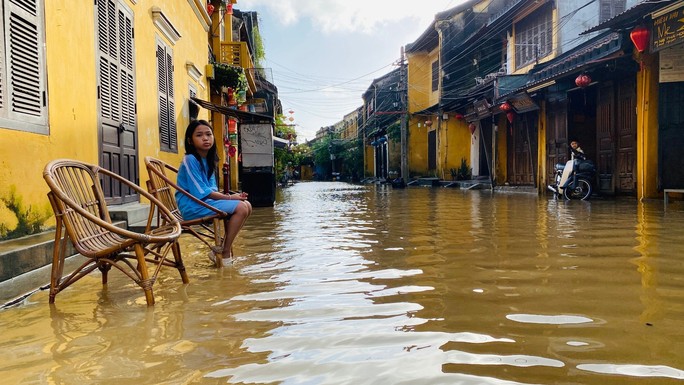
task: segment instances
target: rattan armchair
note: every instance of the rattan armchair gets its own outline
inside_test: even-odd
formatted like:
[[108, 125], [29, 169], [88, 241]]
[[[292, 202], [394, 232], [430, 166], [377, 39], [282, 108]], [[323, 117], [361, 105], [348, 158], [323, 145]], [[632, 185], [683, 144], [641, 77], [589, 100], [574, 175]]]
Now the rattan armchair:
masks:
[[[158, 159], [149, 156], [144, 159], [149, 176], [147, 183], [148, 191], [153, 195], [171, 212], [175, 219], [180, 222], [183, 232], [190, 234], [208, 246], [212, 253], [218, 254], [214, 259], [217, 267], [223, 267], [223, 261], [219, 254], [223, 246], [224, 233], [221, 223], [231, 215], [198, 199], [176, 184], [178, 169]], [[180, 192], [199, 204], [211, 210], [215, 214], [191, 220], [184, 220], [179, 210], [175, 196], [176, 191]], [[148, 221], [148, 228], [151, 228], [154, 221], [152, 209]], [[157, 223], [161, 225], [166, 223], [163, 218], [157, 217]]]
[[[173, 267], [179, 271], [183, 283], [189, 283], [177, 241], [181, 233], [180, 223], [148, 192], [117, 174], [97, 166], [70, 159], [59, 159], [46, 164], [43, 176], [50, 189], [48, 197], [56, 217], [56, 231], [50, 287], [49, 303], [54, 303], [57, 294], [97, 268], [102, 272], [102, 284], [106, 285], [109, 270], [113, 267], [117, 268], [143, 289], [148, 305], [154, 305], [154, 297], [152, 287], [163, 265]], [[164, 225], [142, 233], [120, 228], [112, 223], [101, 184], [107, 178], [119, 182], [159, 206], [159, 214], [166, 219]], [[68, 276], [63, 277], [65, 250], [67, 239], [71, 241], [75, 249], [88, 259]]]

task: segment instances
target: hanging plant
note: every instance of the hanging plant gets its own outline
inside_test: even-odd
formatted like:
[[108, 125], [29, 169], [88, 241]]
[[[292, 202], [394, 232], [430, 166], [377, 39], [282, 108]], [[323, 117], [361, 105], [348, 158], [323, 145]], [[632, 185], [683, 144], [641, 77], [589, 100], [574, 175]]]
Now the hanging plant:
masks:
[[214, 77], [211, 81], [212, 88], [218, 92], [224, 87], [231, 88], [237, 92], [247, 90], [247, 79], [243, 68], [221, 63], [214, 63]]

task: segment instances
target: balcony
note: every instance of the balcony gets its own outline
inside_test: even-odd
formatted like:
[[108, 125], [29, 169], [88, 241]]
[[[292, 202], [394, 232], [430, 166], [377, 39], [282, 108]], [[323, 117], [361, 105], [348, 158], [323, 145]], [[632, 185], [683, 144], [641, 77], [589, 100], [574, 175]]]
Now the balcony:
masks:
[[255, 68], [246, 42], [225, 42], [221, 44], [221, 49], [219, 58], [219, 62], [243, 68], [247, 79], [249, 88], [252, 93], [256, 91], [256, 84], [254, 71], [249, 70]]

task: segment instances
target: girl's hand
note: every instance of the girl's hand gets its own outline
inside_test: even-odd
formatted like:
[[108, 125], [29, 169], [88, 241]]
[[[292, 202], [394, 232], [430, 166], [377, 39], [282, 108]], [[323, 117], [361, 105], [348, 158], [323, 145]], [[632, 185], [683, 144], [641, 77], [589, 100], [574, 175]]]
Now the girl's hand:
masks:
[[228, 195], [228, 199], [231, 200], [247, 200], [247, 193], [241, 192], [243, 193], [230, 194]]

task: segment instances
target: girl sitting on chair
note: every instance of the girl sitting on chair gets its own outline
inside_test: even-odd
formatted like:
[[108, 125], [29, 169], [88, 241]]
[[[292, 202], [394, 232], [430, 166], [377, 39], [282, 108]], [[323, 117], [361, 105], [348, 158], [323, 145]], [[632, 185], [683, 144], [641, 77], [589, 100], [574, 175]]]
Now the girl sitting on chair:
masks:
[[[209, 257], [213, 260], [220, 255], [223, 259], [224, 264], [233, 261], [231, 251], [233, 242], [252, 211], [252, 206], [247, 200], [247, 193], [224, 194], [218, 191], [215, 172], [218, 161], [217, 149], [212, 129], [207, 121], [201, 120], [195, 120], [190, 123], [186, 130], [185, 137], [185, 155], [180, 165], [177, 180], [177, 185], [195, 197], [220, 210], [231, 214], [224, 222], [225, 234], [222, 250], [213, 250]], [[187, 196], [177, 191], [175, 194], [181, 214], [185, 220], [195, 219], [216, 214], [212, 211], [194, 202]]]

